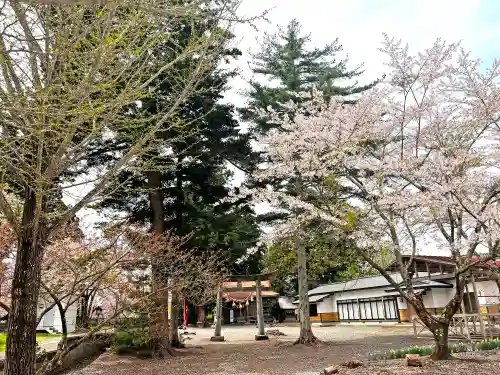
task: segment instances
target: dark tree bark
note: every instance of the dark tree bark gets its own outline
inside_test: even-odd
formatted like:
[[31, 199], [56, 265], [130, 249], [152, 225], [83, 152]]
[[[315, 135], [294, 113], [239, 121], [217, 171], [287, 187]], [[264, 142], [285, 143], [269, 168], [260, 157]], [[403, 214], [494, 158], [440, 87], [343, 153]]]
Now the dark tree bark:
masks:
[[[152, 284], [154, 293], [156, 297], [155, 304], [155, 310], [152, 314], [152, 320], [150, 328], [152, 339], [153, 352], [155, 356], [160, 357], [171, 356], [175, 355], [170, 342], [169, 332], [168, 301], [167, 276], [162, 270], [162, 265], [157, 263], [155, 259], [152, 259]], [[164, 195], [162, 190], [161, 175], [160, 171], [152, 171], [147, 173], [148, 184], [150, 204], [152, 216], [151, 215], [152, 232], [160, 235], [164, 234], [165, 225], [164, 210]]]
[[179, 313], [180, 309], [179, 308], [180, 299], [176, 292], [171, 292], [171, 310], [170, 329], [169, 334], [170, 332], [170, 342], [173, 348], [180, 348], [184, 346], [181, 342], [179, 338], [179, 332], [178, 334], [179, 326], [178, 321]]
[[81, 299], [80, 318], [80, 327], [83, 328], [88, 329], [89, 327], [89, 299], [90, 297], [88, 293], [84, 293]]
[[412, 304], [416, 313], [422, 322], [429, 330], [432, 334], [434, 339], [434, 350], [430, 357], [434, 360], [447, 360], [452, 357], [449, 348], [448, 340], [449, 336], [449, 328], [452, 318], [459, 308], [463, 297], [464, 279], [458, 280], [454, 298], [448, 303], [443, 314], [439, 318], [434, 317], [428, 312], [423, 303], [422, 295], [417, 296], [412, 292], [408, 297], [408, 302]]
[[407, 302], [413, 306], [416, 314], [433, 335], [435, 346], [431, 358], [435, 360], [446, 360], [451, 358], [448, 342], [449, 327], [454, 315], [461, 307], [463, 299], [465, 286], [467, 282], [467, 275], [470, 274], [470, 268], [461, 268], [457, 267], [455, 275], [455, 292], [453, 297], [447, 304], [443, 313], [438, 317], [432, 316], [424, 306], [422, 294], [415, 294], [412, 284], [412, 277], [407, 271], [411, 263], [407, 264], [399, 263], [400, 271], [406, 290], [402, 289], [400, 283], [398, 283], [388, 274], [387, 270], [375, 262], [366, 254], [362, 250], [357, 253], [374, 268], [379, 271]]
[[66, 314], [67, 308], [65, 309], [62, 304], [60, 300], [57, 300], [56, 304], [60, 315], [62, 332], [62, 344], [64, 348], [66, 346], [68, 333], [67, 324]]
[[41, 280], [41, 266], [43, 258], [43, 250], [47, 237], [47, 229], [43, 218], [36, 218], [36, 198], [34, 192], [28, 190], [26, 194], [21, 225], [22, 231], [18, 245], [14, 275], [13, 274], [11, 309], [9, 314], [6, 358], [4, 375], [35, 375], [37, 310]]
[[91, 318], [94, 311], [94, 300], [97, 292], [97, 288], [94, 289], [90, 291], [90, 297], [87, 303], [86, 317], [86, 321], [84, 323], [86, 324], [85, 328], [89, 328], [89, 324], [90, 318]]

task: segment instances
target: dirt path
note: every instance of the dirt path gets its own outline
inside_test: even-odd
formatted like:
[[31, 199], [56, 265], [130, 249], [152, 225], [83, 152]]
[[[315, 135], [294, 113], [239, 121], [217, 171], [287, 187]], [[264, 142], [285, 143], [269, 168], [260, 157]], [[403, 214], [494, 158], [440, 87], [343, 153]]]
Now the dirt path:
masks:
[[416, 340], [406, 335], [381, 335], [375, 336], [371, 335], [364, 338], [353, 340], [332, 341], [316, 347], [295, 346], [288, 341], [280, 341], [274, 338], [267, 342], [258, 342], [230, 344], [214, 344], [188, 350], [184, 352], [184, 356], [162, 360], [145, 360], [118, 358], [110, 354], [105, 354], [86, 368], [73, 372], [72, 375], [86, 375], [103, 374], [107, 375], [132, 374], [149, 375], [167, 373], [173, 373], [180, 375], [204, 374], [209, 375], [317, 375], [321, 369], [332, 364], [354, 359], [366, 360], [369, 353], [376, 351], [383, 351], [404, 346], [427, 343], [427, 341]]
[[[60, 338], [57, 338], [48, 340], [40, 342], [39, 341], [39, 346], [46, 351], [56, 350], [59, 342], [60, 340]], [[5, 352], [0, 352], [0, 360], [6, 359], [5, 358]]]

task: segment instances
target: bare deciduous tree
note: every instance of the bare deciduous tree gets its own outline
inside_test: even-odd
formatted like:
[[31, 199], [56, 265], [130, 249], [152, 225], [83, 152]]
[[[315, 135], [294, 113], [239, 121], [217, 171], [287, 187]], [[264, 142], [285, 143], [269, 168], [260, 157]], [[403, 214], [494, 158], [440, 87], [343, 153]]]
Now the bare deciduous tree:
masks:
[[[60, 5], [16, 0], [2, 0], [0, 7], [0, 106], [2, 113], [0, 128], [0, 210], [16, 235], [18, 243], [16, 261], [12, 283], [12, 299], [9, 317], [5, 375], [31, 375], [35, 374], [35, 333], [43, 254], [50, 237], [80, 210], [96, 198], [113, 183], [115, 174], [123, 168], [138, 162], [137, 156], [153, 145], [156, 132], [172, 126], [183, 126], [177, 122], [176, 111], [208, 71], [212, 69], [227, 41], [222, 34], [232, 25], [231, 16], [236, 3], [223, 1], [219, 2], [193, 1], [179, 5], [169, 1], [139, 0], [111, 0], [97, 4]], [[174, 42], [170, 54], [161, 60], [152, 57], [151, 50], [162, 43], [175, 41], [175, 36], [169, 32], [180, 18], [203, 17], [206, 11], [213, 11], [220, 15], [211, 32], [193, 36], [187, 46], [176, 48]], [[139, 128], [118, 159], [106, 165], [94, 167], [76, 181], [69, 176], [73, 173], [92, 166], [92, 146], [124, 127]], [[140, 106], [141, 100], [147, 98], [159, 76], [172, 81], [172, 91], [165, 101], [164, 111], [151, 117], [131, 118], [126, 108], [133, 105]], [[71, 207], [61, 209], [60, 198], [77, 185], [84, 187], [85, 193], [75, 198]], [[8, 203], [8, 192], [20, 197], [22, 208], [20, 214]], [[189, 68], [183, 67], [182, 76], [175, 67], [190, 56]]]

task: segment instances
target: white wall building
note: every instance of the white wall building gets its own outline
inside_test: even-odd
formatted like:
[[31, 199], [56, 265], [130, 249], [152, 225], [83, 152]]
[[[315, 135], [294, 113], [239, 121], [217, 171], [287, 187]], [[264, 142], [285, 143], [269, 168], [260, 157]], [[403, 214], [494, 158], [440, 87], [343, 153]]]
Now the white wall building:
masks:
[[[44, 315], [36, 329], [39, 330], [46, 330], [50, 332], [57, 333], [62, 333], [62, 323], [60, 313], [58, 308], [55, 306]], [[66, 315], [67, 329], [68, 333], [74, 332], [76, 328], [77, 308], [77, 304], [75, 303], [67, 309]], [[40, 301], [38, 305], [38, 309], [37, 313], [39, 317], [43, 312], [51, 303], [43, 301]]]
[[[383, 276], [369, 276], [343, 282], [329, 284], [320, 286], [309, 291], [311, 322], [322, 322], [389, 321], [403, 322], [411, 320], [416, 315], [413, 310]], [[414, 290], [422, 294], [425, 307], [433, 314], [439, 314], [453, 297], [455, 282], [453, 274], [454, 263], [442, 257], [423, 257], [415, 257], [415, 266], [416, 276], [413, 283]], [[499, 313], [500, 293], [496, 282], [491, 280], [479, 279], [475, 283], [477, 298], [474, 292], [474, 286], [472, 282], [468, 282], [464, 299], [465, 313], [477, 312], [480, 308], [483, 313]], [[391, 273], [392, 278], [398, 283], [402, 281], [400, 273]]]

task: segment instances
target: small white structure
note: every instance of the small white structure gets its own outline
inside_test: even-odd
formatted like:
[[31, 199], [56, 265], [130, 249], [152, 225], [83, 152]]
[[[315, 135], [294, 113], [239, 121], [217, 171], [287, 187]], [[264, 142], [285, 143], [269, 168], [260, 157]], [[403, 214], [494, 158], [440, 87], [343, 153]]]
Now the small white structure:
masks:
[[[61, 317], [58, 307], [54, 306], [44, 315], [36, 329], [39, 330], [46, 330], [50, 332], [57, 333], [62, 333], [62, 324]], [[74, 332], [76, 328], [77, 308], [77, 304], [75, 303], [67, 309], [66, 314], [67, 332], [70, 333]], [[51, 303], [41, 300], [38, 305], [38, 309], [37, 313], [38, 317], [42, 314]]]

